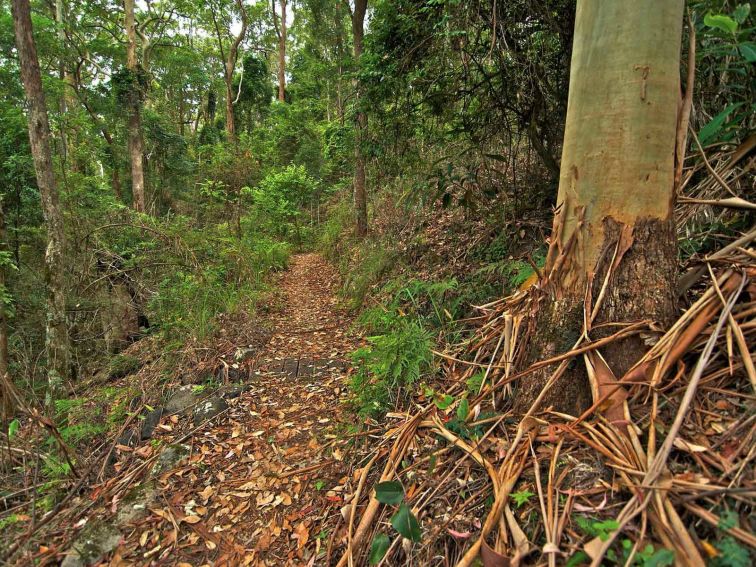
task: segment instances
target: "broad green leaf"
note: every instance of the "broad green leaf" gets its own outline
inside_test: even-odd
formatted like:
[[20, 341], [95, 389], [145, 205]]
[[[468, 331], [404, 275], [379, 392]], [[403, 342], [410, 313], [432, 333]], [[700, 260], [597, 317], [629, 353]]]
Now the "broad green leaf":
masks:
[[738, 47], [741, 54], [746, 61], [750, 63], [756, 61], [756, 44], [749, 42], [740, 43]]
[[376, 497], [378, 501], [384, 504], [391, 504], [395, 505], [401, 503], [404, 497], [404, 492], [401, 484], [395, 481], [381, 482], [375, 487]]
[[378, 565], [390, 547], [390, 539], [385, 533], [378, 533], [372, 541], [369, 557], [369, 565]]
[[438, 409], [443, 410], [447, 409], [454, 401], [454, 397], [447, 394], [434, 398], [434, 402]]
[[719, 132], [730, 114], [743, 103], [739, 103], [735, 104], [731, 104], [717, 115], [699, 131], [699, 140], [703, 146], [705, 145], [710, 141], [714, 139]]
[[20, 423], [18, 419], [14, 419], [9, 423], [8, 428], [8, 438], [11, 439], [15, 436], [18, 431], [20, 427]]
[[460, 421], [465, 421], [469, 414], [469, 402], [467, 398], [461, 399], [461, 401], [457, 409], [457, 416]]
[[726, 15], [722, 14], [717, 14], [715, 15], [710, 12], [704, 16], [704, 24], [711, 28], [716, 28], [731, 34], [735, 34], [737, 31], [738, 25], [737, 21]]
[[743, 4], [739, 4], [732, 13], [733, 17], [739, 24], [743, 24], [749, 16], [751, 9], [750, 3], [745, 3]]
[[419, 542], [421, 538], [421, 531], [419, 523], [417, 519], [412, 513], [406, 503], [402, 503], [399, 508], [399, 509], [390, 520], [392, 525], [396, 530], [403, 537], [415, 542]]

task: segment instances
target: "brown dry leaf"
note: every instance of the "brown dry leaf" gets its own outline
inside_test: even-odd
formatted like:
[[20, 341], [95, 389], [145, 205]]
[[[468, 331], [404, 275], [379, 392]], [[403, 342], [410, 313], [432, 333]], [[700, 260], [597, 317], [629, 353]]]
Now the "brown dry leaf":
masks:
[[686, 451], [690, 453], [696, 453], [705, 452], [709, 450], [708, 448], [704, 446], [691, 443], [687, 441], [680, 437], [676, 437], [673, 441], [673, 445], [677, 448]]
[[150, 445], [146, 445], [139, 448], [134, 451], [134, 454], [144, 459], [149, 458], [153, 453], [153, 447]]
[[200, 516], [194, 515], [190, 515], [185, 517], [184, 517], [182, 521], [189, 524], [195, 524], [199, 523], [201, 520]]
[[204, 490], [199, 493], [205, 503], [209, 500], [210, 497], [214, 494], [216, 489], [213, 485], [208, 485]]
[[302, 549], [306, 544], [309, 539], [309, 529], [305, 522], [301, 521], [295, 528], [292, 537], [298, 539], [298, 549]]

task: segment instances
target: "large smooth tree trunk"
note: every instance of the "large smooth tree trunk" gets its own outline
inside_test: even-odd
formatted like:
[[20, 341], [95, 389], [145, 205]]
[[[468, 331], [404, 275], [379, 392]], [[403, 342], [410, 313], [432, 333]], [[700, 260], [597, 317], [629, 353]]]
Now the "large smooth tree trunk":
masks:
[[61, 387], [62, 381], [69, 376], [70, 349], [66, 318], [64, 251], [65, 244], [63, 219], [54, 172], [50, 144], [50, 130], [38, 59], [33, 36], [29, 0], [12, 0], [12, 10], [21, 75], [28, 104], [28, 122], [30, 143], [47, 231], [47, 246], [45, 255], [46, 279], [48, 294], [46, 328], [46, 345], [48, 361], [48, 388], [47, 401], [49, 407]]
[[[145, 197], [144, 166], [143, 161], [144, 157], [141, 118], [141, 97], [134, 93], [130, 93], [127, 124], [129, 153], [131, 162], [133, 207], [137, 212], [146, 212]], [[127, 39], [127, 52], [126, 65], [132, 76], [132, 88], [136, 88], [137, 81], [136, 76], [140, 71], [137, 60], [136, 41], [136, 27], [134, 13], [135, 0], [124, 0], [124, 22]]]
[[[587, 326], [589, 340], [603, 337], [617, 328], [596, 328], [605, 323], [651, 320], [665, 326], [672, 322], [675, 314], [676, 244], [673, 218], [674, 196], [674, 159], [679, 95], [679, 63], [684, 2], [680, 0], [578, 0], [568, 102], [556, 216], [549, 255], [544, 272], [546, 297], [536, 322], [536, 336], [530, 350], [531, 361], [569, 350]], [[590, 405], [591, 389], [582, 364], [571, 367], [544, 398], [543, 405], [574, 413]], [[638, 336], [611, 344], [600, 353], [618, 379], [641, 357], [646, 347]], [[523, 382], [517, 401], [518, 409], [526, 409], [542, 390], [549, 372]]]
[[[355, 169], [353, 183], [353, 191], [355, 215], [355, 232], [358, 237], [364, 237], [368, 230], [366, 185], [365, 178], [365, 161], [362, 151], [362, 144], [367, 126], [367, 116], [360, 106], [361, 97], [359, 79], [355, 81], [357, 111], [355, 119]], [[354, 12], [352, 18], [352, 25], [355, 60], [358, 64], [363, 50], [364, 20], [367, 7], [367, 0], [356, 0]]]

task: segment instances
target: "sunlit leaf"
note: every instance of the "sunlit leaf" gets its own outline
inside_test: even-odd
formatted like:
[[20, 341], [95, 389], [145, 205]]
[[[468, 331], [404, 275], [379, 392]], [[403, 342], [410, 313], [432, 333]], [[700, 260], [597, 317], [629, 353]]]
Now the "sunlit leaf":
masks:
[[434, 398], [434, 402], [438, 409], [443, 410], [447, 409], [454, 401], [454, 397], [447, 394]]
[[704, 16], [704, 24], [709, 27], [719, 29], [727, 33], [734, 34], [737, 32], [738, 25], [737, 21], [726, 15], [722, 14], [713, 14], [710, 12]]
[[16, 435], [20, 427], [20, 423], [18, 419], [14, 419], [9, 423], [8, 428], [8, 438], [11, 439]]

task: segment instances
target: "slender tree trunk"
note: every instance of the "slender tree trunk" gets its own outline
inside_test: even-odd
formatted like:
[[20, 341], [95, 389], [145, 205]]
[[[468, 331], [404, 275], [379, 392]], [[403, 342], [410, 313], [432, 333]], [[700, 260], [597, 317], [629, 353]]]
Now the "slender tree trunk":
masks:
[[184, 116], [185, 114], [185, 94], [183, 84], [179, 90], [179, 105], [178, 109], [179, 121], [179, 133], [182, 137], [184, 136], [185, 126]]
[[[146, 212], [145, 202], [144, 157], [141, 118], [141, 97], [136, 93], [130, 93], [127, 124], [128, 136], [128, 143], [131, 166], [133, 208], [139, 212]], [[133, 82], [131, 88], [137, 88], [136, 81], [136, 76], [140, 71], [137, 60], [136, 41], [136, 27], [134, 15], [135, 0], [124, 0], [125, 17], [124, 22], [127, 39], [127, 54], [126, 67], [131, 72]]]
[[236, 136], [235, 119], [234, 114], [233, 101], [234, 97], [232, 85], [232, 78], [226, 80], [226, 129], [230, 139], [234, 140]]
[[[226, 89], [226, 129], [230, 139], [235, 142], [236, 136], [234, 109], [233, 76], [238, 57], [239, 47], [245, 37], [248, 25], [248, 17], [242, 0], [237, 0], [237, 7], [240, 13], [242, 24], [240, 31], [230, 46], [227, 56], [224, 61], [224, 77]], [[219, 48], [222, 59], [224, 54], [223, 47], [223, 41], [213, 11], [213, 17], [219, 44]]]
[[[12, 415], [13, 409], [13, 401], [10, 392], [6, 392], [3, 384], [6, 382], [1, 378], [7, 375], [9, 362], [8, 351], [8, 328], [6, 306], [4, 302], [0, 302], [0, 425], [4, 426], [9, 420]], [[9, 254], [9, 248], [7, 242], [4, 211], [2, 200], [0, 200], [0, 252], [4, 252]], [[0, 292], [7, 293], [5, 276], [6, 272], [5, 265], [0, 265]]]
[[[67, 99], [67, 93], [64, 86], [64, 91], [59, 101], [59, 106], [61, 117], [60, 136], [61, 156], [64, 169], [68, 161], [68, 142], [66, 129]], [[56, 0], [55, 7], [55, 18], [58, 28], [57, 33], [58, 39], [63, 46], [65, 39], [65, 33], [63, 28], [64, 22], [64, 9], [63, 0]], [[62, 56], [59, 62], [59, 77], [63, 80], [64, 84], [68, 83], [68, 80], [64, 58]]]
[[[361, 108], [360, 103], [361, 94], [359, 80], [355, 80], [356, 101], [357, 111], [355, 121], [355, 168], [353, 184], [355, 217], [355, 232], [358, 237], [364, 237], [368, 232], [367, 203], [365, 173], [365, 162], [362, 150], [362, 144], [367, 126], [367, 116]], [[352, 24], [355, 60], [358, 65], [363, 50], [364, 20], [367, 7], [367, 0], [355, 0], [355, 7], [352, 19]]]
[[286, 48], [287, 30], [286, 17], [287, 0], [280, 0], [281, 10], [281, 17], [279, 39], [279, 45], [278, 54], [279, 58], [278, 73], [278, 81], [279, 85], [278, 94], [278, 100], [281, 102], [285, 102], [285, 97], [286, 81], [285, 77], [286, 55]]
[[[559, 211], [555, 218], [551, 247], [544, 272], [546, 297], [536, 322], [537, 334], [530, 351], [531, 361], [569, 350], [585, 329], [590, 339], [602, 338], [608, 331], [595, 328], [601, 324], [652, 319], [664, 326], [671, 323], [675, 314], [676, 244], [673, 218], [674, 198], [674, 157], [679, 93], [679, 62], [684, 1], [680, 0], [639, 0], [630, 3], [617, 0], [578, 0], [568, 102], [558, 197]], [[551, 405], [566, 412], [578, 412], [590, 403], [591, 390], [583, 364], [569, 370], [544, 399], [543, 407]], [[600, 352], [610, 369], [618, 379], [641, 357], [645, 349], [642, 339], [635, 337], [614, 343]], [[525, 381], [515, 405], [526, 410], [543, 388], [548, 372]]]
[[29, 0], [12, 0], [12, 10], [21, 75], [28, 104], [28, 122], [30, 143], [46, 226], [48, 239], [45, 258], [48, 299], [46, 327], [46, 344], [48, 359], [48, 377], [49, 387], [46, 401], [50, 407], [62, 383], [69, 375], [70, 350], [66, 318], [64, 251], [65, 243], [63, 218], [54, 174], [50, 144], [50, 130], [38, 59], [33, 36]]

